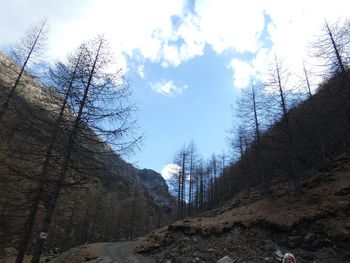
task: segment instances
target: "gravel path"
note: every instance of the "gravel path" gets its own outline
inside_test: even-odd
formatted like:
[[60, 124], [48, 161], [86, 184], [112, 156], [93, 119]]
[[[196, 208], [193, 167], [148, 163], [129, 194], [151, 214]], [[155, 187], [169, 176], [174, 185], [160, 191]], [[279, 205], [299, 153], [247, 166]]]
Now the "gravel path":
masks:
[[102, 250], [103, 254], [112, 258], [113, 262], [120, 263], [154, 263], [154, 261], [150, 258], [145, 257], [134, 253], [134, 250], [137, 245], [139, 241], [130, 241], [126, 242], [106, 243], [102, 246]]
[[154, 263], [154, 260], [134, 253], [135, 247], [139, 244], [140, 240], [132, 241], [104, 243], [99, 243], [84, 245], [74, 248], [67, 252], [63, 253], [56, 258], [49, 262], [52, 263], [77, 263], [86, 262], [89, 257], [91, 260], [87, 262], [95, 263]]

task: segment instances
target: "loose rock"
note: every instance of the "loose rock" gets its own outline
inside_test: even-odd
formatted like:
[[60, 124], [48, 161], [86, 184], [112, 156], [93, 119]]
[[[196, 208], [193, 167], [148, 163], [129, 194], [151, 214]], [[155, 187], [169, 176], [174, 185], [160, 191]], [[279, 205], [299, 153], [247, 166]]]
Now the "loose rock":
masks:
[[235, 261], [228, 256], [226, 256], [217, 261], [217, 263], [234, 263]]

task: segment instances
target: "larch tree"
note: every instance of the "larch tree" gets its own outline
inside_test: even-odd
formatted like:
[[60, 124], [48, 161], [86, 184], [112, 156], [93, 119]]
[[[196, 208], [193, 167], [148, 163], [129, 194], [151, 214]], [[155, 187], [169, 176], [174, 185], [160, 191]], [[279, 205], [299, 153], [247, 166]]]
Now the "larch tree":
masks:
[[[107, 141], [120, 153], [132, 148], [140, 139], [140, 137], [134, 137], [135, 122], [131, 116], [134, 107], [130, 103], [128, 99], [130, 95], [128, 87], [119, 72], [115, 73], [108, 73], [112, 64], [112, 57], [109, 50], [107, 41], [102, 37], [98, 37], [81, 45], [74, 57], [81, 57], [77, 67], [78, 72], [72, 83], [74, 90], [71, 97], [71, 109], [73, 112], [72, 117], [68, 119], [67, 130], [68, 139], [62, 148], [62, 157], [57, 172], [56, 179], [48, 195], [44, 217], [34, 248], [33, 253], [32, 263], [38, 263], [42, 252], [43, 245], [45, 241], [60, 192], [64, 184], [66, 177], [71, 174], [71, 167], [73, 158], [83, 150], [87, 149], [87, 141], [92, 144], [91, 155], [96, 155], [99, 150], [101, 155], [113, 150], [105, 146]], [[67, 68], [76, 68], [68, 61]]]
[[181, 219], [184, 215], [186, 205], [186, 189], [188, 173], [188, 158], [189, 156], [187, 147], [184, 145], [181, 150], [177, 153], [176, 154], [174, 158], [174, 162], [178, 168], [178, 170], [174, 173], [173, 174], [172, 179], [172, 183], [176, 193], [177, 199], [177, 217]]
[[350, 20], [341, 21], [334, 23], [330, 24], [325, 20], [323, 25], [322, 32], [316, 39], [312, 45], [312, 55], [320, 60], [321, 66], [325, 68], [326, 71], [322, 73], [324, 74], [331, 73], [332, 75], [343, 74], [348, 66], [349, 61], [350, 57]]
[[198, 156], [197, 155], [197, 150], [194, 141], [192, 140], [188, 146], [189, 164], [188, 171], [189, 169], [189, 179], [188, 198], [188, 214], [190, 217], [193, 213], [194, 201], [194, 189], [196, 188], [195, 181], [196, 183], [196, 179], [195, 168], [196, 170]]
[[[36, 25], [32, 26], [26, 33], [23, 39], [19, 42], [15, 44], [11, 47], [10, 57], [21, 67], [17, 71], [17, 67], [11, 69], [11, 76], [6, 76], [13, 80], [9, 88], [9, 91], [4, 93], [7, 94], [3, 96], [0, 101], [1, 102], [0, 109], [0, 123], [2, 122], [4, 115], [7, 111], [13, 99], [20, 90], [21, 82], [23, 76], [26, 70], [31, 63], [39, 56], [43, 49], [45, 43], [46, 35], [46, 19]], [[7, 65], [10, 66], [11, 64]]]
[[69, 112], [69, 99], [71, 98], [73, 90], [73, 83], [78, 74], [78, 67], [82, 59], [82, 52], [81, 50], [76, 58], [71, 57], [72, 68], [68, 68], [63, 64], [59, 62], [56, 66], [55, 71], [51, 70], [50, 73], [51, 79], [55, 81], [51, 84], [61, 87], [61, 99], [57, 98], [57, 116], [51, 126], [47, 131], [50, 137], [46, 147], [46, 151], [41, 165], [41, 169], [32, 200], [31, 206], [25, 222], [23, 236], [19, 244], [16, 263], [21, 263], [23, 259], [28, 244], [31, 238], [32, 230], [43, 194], [49, 178], [48, 174], [50, 170], [54, 169], [53, 166], [55, 162], [54, 159], [54, 155], [56, 155], [56, 145], [61, 138], [67, 118], [67, 112]]
[[283, 134], [284, 139], [283, 140], [286, 147], [285, 151], [287, 155], [286, 159], [287, 165], [287, 172], [290, 178], [293, 180], [295, 193], [296, 195], [300, 195], [302, 193], [301, 176], [300, 167], [299, 167], [297, 151], [295, 142], [295, 138], [292, 125], [289, 114], [289, 109], [288, 105], [287, 96], [290, 92], [290, 88], [287, 87], [289, 73], [283, 65], [282, 61], [275, 56], [275, 60], [274, 63], [269, 70], [269, 79], [266, 85], [268, 88], [270, 93], [275, 99], [276, 104], [271, 107], [276, 109], [276, 120], [279, 121], [281, 134]]
[[251, 177], [255, 176], [257, 178], [255, 181], [263, 182], [263, 191], [266, 192], [269, 186], [266, 174], [264, 170], [263, 149], [262, 140], [261, 141], [263, 131], [267, 129], [267, 123], [265, 119], [264, 113], [267, 100], [261, 85], [259, 86], [252, 83], [251, 87], [246, 89], [242, 90], [242, 94], [241, 98], [237, 102], [237, 107], [236, 111], [241, 123], [240, 125], [244, 128], [248, 137], [249, 145], [251, 152], [255, 169], [255, 173], [250, 175]]
[[220, 201], [228, 197], [231, 191], [229, 181], [228, 175], [226, 169], [227, 156], [225, 152], [221, 152], [223, 153], [218, 156], [219, 161], [221, 174], [219, 184], [218, 183], [219, 192], [220, 196], [219, 197]]
[[324, 141], [324, 139], [322, 135], [320, 125], [320, 121], [317, 116], [316, 111], [317, 113], [317, 109], [311, 89], [311, 85], [309, 77], [309, 74], [304, 63], [303, 68], [303, 69], [305, 80], [307, 90], [307, 94], [310, 107], [310, 112], [312, 125], [314, 130], [316, 134], [316, 137], [317, 143], [316, 143], [318, 151], [321, 157], [322, 161], [323, 164], [328, 165], [328, 164], [332, 159], [332, 157], [327, 153]]
[[[350, 59], [350, 22], [347, 18], [346, 20], [340, 20], [334, 23], [328, 23], [325, 19], [321, 35], [317, 37], [312, 46], [312, 54], [315, 58], [320, 60], [320, 66], [323, 68], [322, 75], [331, 78], [338, 75], [338, 81], [332, 87], [338, 86], [343, 94], [339, 96], [339, 94], [334, 94], [339, 91], [333, 87], [332, 89], [326, 88], [333, 103], [333, 110], [337, 112], [342, 111], [342, 107], [347, 107], [347, 111], [350, 111], [349, 107], [347, 105], [347, 99], [350, 94], [349, 76], [345, 73], [349, 67]], [[340, 136], [344, 138], [342, 142], [345, 148], [348, 148], [350, 144], [350, 119], [349, 115], [342, 116], [338, 115], [335, 115], [335, 120], [337, 127], [334, 128], [338, 131]]]

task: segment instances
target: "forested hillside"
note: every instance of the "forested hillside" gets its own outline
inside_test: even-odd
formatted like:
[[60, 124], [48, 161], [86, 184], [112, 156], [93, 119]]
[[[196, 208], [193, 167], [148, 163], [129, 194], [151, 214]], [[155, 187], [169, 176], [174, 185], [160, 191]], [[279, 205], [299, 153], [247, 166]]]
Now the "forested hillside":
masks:
[[301, 181], [311, 169], [327, 169], [337, 155], [350, 151], [350, 90], [349, 55], [350, 45], [349, 22], [328, 25], [325, 21], [321, 36], [316, 37], [309, 50], [320, 65], [316, 66], [300, 61], [302, 75], [289, 71], [288, 62], [275, 55], [264, 75], [252, 81], [249, 87], [241, 91], [241, 96], [237, 98], [233, 106], [234, 116], [233, 127], [228, 133], [228, 141], [231, 151], [231, 157], [228, 153], [214, 154], [207, 160], [202, 158], [194, 140], [180, 149], [174, 156], [175, 167], [171, 179], [171, 187], [175, 194], [178, 202], [177, 213], [179, 218], [216, 207], [224, 200], [242, 192], [257, 192], [267, 196], [275, 197], [271, 187], [276, 184], [292, 185], [295, 196], [301, 195], [304, 191]]
[[218, 158], [214, 155], [207, 164], [197, 157], [192, 144], [182, 148], [175, 158], [178, 167], [173, 176], [173, 184], [178, 197], [178, 218], [185, 217], [186, 213], [196, 215], [191, 218], [186, 218], [152, 233], [148, 235], [138, 248], [139, 252], [154, 257], [157, 263], [165, 259], [174, 262], [281, 262], [284, 253], [291, 252], [296, 256], [298, 262], [348, 262], [350, 258], [349, 252], [350, 242], [348, 217], [350, 209], [349, 175], [350, 117], [349, 24], [345, 24], [341, 27], [331, 27], [325, 22], [323, 38], [317, 40], [314, 47], [321, 62], [322, 81], [316, 84], [311, 82], [310, 73], [304, 64], [304, 74], [300, 83], [289, 83], [291, 74], [283, 61], [276, 56], [266, 74], [265, 83], [256, 83], [242, 92], [242, 97], [238, 99], [236, 110], [240, 123], [230, 135], [230, 142], [235, 153], [235, 159], [225, 167], [225, 156]]
[[1, 250], [5, 253], [16, 250], [17, 262], [21, 262], [25, 253], [33, 253], [38, 261], [41, 254], [53, 249], [64, 250], [86, 242], [111, 241], [132, 239], [160, 226], [171, 219], [174, 201], [162, 176], [151, 170], [140, 170], [123, 160], [120, 154], [132, 149], [140, 138], [131, 136], [134, 123], [131, 117], [132, 106], [127, 104], [126, 100], [129, 95], [128, 87], [118, 80], [122, 76], [108, 74], [103, 71], [107, 63], [105, 39], [99, 38], [84, 44], [80, 48], [67, 64], [59, 63], [48, 71], [50, 81], [45, 85], [25, 70], [36, 44], [42, 28], [35, 31], [34, 39], [29, 37], [25, 43], [29, 45], [29, 49], [22, 48], [19, 54], [25, 57], [24, 64], [19, 64], [0, 52], [0, 95], [1, 99], [0, 122], [0, 161], [1, 165], [0, 196], [0, 222]]

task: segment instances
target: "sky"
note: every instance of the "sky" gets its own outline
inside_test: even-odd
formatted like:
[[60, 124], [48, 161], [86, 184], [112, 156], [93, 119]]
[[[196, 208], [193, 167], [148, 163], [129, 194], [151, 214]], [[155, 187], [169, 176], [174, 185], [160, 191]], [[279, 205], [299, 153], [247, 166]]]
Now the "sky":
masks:
[[252, 79], [263, 80], [268, 66], [275, 55], [287, 62], [290, 70], [297, 76], [302, 69], [302, 60], [307, 61], [310, 67], [315, 64], [310, 54], [310, 44], [319, 32], [325, 19], [331, 23], [341, 19], [349, 18], [350, 1], [346, 0], [319, 1], [247, 0], [92, 0], [0, 0], [0, 50], [5, 49], [11, 43], [18, 41], [29, 27], [44, 18], [48, 18], [49, 30], [45, 59], [52, 61], [63, 58], [82, 43], [101, 33], [107, 38], [116, 59], [116, 68], [122, 68], [133, 92], [133, 98], [138, 108], [137, 116], [140, 132], [144, 134], [143, 146], [132, 156], [128, 156], [127, 160], [142, 168], [152, 169], [167, 176], [175, 154], [184, 145], [193, 140], [202, 156], [207, 159], [214, 153], [230, 152], [226, 138], [235, 121], [231, 107], [234, 103], [240, 91], [250, 85]]

